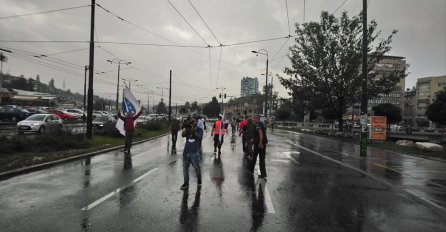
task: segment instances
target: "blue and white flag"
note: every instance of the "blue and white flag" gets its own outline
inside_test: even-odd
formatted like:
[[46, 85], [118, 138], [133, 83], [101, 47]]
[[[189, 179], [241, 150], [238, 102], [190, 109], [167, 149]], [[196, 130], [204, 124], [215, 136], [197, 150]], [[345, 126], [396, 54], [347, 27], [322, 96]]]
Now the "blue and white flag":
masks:
[[[123, 114], [127, 114], [127, 112], [132, 112], [133, 114], [134, 115], [141, 110], [141, 106], [132, 93], [129, 88], [126, 87], [123, 91], [123, 95], [122, 110]], [[119, 131], [121, 134], [125, 136], [124, 123], [119, 117], [116, 124], [116, 127]], [[134, 121], [136, 127], [136, 120], [135, 122]]]

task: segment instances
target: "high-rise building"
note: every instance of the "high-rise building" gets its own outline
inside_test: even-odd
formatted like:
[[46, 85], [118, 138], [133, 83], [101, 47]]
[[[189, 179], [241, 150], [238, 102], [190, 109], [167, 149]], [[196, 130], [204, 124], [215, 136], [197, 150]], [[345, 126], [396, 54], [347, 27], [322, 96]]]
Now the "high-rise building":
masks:
[[446, 88], [446, 75], [444, 76], [438, 76], [421, 78], [417, 79], [416, 90], [416, 115], [419, 117], [426, 117], [425, 113], [428, 105], [432, 104], [436, 93]]
[[375, 72], [377, 78], [380, 78], [396, 71], [401, 75], [401, 79], [395, 86], [392, 92], [388, 94], [381, 94], [377, 97], [373, 99], [369, 99], [368, 104], [369, 112], [375, 106], [384, 103], [390, 103], [401, 108], [402, 112], [404, 109], [405, 87], [405, 79], [406, 61], [404, 57], [392, 56], [384, 56], [382, 60], [377, 63], [373, 71]]
[[243, 77], [241, 81], [241, 95], [242, 97], [254, 94], [256, 94], [259, 92], [258, 89], [259, 84], [257, 78], [245, 77]]

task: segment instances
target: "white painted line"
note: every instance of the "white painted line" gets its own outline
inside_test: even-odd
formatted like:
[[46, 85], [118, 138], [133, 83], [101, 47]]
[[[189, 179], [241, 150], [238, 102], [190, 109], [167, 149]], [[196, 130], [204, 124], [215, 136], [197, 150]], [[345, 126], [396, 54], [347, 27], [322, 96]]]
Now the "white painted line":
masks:
[[[261, 180], [260, 185], [263, 191], [264, 195], [265, 203], [267, 207], [267, 212], [271, 214], [275, 214], [275, 212], [270, 195], [267, 187], [266, 182], [265, 180]], [[261, 174], [259, 168], [258, 170], [257, 168], [259, 175]]]
[[106, 200], [111, 197], [124, 190], [134, 184], [138, 182], [147, 176], [158, 170], [158, 168], [155, 168], [153, 169], [139, 177], [133, 180], [133, 181], [128, 184], [117, 189], [101, 198], [92, 203], [85, 207], [80, 210], [84, 211], [89, 210], [93, 208]]
[[297, 144], [292, 144], [295, 146], [319, 156], [322, 158], [329, 160], [338, 164], [344, 167], [346, 167], [363, 174], [384, 184], [390, 187], [391, 188], [398, 189], [407, 193], [411, 196], [429, 205], [434, 207], [437, 210], [443, 213], [445, 213], [446, 212], [446, 208], [443, 207], [437, 204], [428, 198], [420, 195], [402, 186], [397, 186], [390, 183], [380, 178], [360, 169], [354, 167], [346, 164], [342, 162], [331, 158], [320, 153], [305, 147], [301, 146]]
[[150, 149], [150, 150], [144, 152], [134, 156], [131, 158], [135, 159], [145, 154], [147, 154], [153, 150], [154, 149]]
[[[288, 157], [287, 158], [294, 162], [295, 164], [299, 165], [300, 163], [296, 160], [293, 158], [292, 158], [290, 154], [292, 153], [290, 152], [283, 152], [284, 155]], [[299, 152], [294, 152], [299, 154], [301, 153]]]

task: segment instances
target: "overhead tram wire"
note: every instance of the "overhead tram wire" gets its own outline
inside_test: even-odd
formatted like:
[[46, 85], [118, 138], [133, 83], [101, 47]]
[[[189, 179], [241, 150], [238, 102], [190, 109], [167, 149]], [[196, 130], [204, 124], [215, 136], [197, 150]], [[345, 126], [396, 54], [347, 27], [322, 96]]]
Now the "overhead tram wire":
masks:
[[204, 23], [208, 29], [214, 37], [216, 40], [220, 45], [221, 47], [222, 45], [222, 44], [217, 38], [211, 29], [203, 18], [195, 7], [191, 2], [190, 0], [188, 0], [188, 1], [192, 7]]
[[82, 6], [72, 7], [59, 9], [46, 11], [32, 13], [17, 15], [8, 16], [0, 17], [0, 20], [12, 18], [21, 17], [30, 16], [34, 15], [50, 13], [62, 11], [77, 9], [86, 7], [90, 7], [92, 5], [84, 5]]
[[186, 19], [173, 4], [168, 0], [166, 0], [177, 12], [183, 19], [193, 30], [200, 39], [209, 47], [211, 47], [202, 37], [196, 30]]
[[335, 14], [348, 0], [344, 0], [344, 2], [331, 14]]
[[36, 64], [53, 69], [59, 71], [78, 77], [80, 77], [84, 75], [81, 73], [77, 73], [74, 71], [65, 69], [60, 67], [54, 66], [50, 64], [45, 63], [45, 62], [33, 60], [31, 57], [26, 57], [26, 56], [14, 53], [10, 53], [9, 55], [16, 58], [30, 62]]

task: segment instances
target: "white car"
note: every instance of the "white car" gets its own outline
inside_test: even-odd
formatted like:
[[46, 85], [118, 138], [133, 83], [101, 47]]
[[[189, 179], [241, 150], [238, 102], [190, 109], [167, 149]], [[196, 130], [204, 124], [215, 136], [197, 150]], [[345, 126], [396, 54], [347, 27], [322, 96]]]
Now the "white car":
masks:
[[17, 131], [19, 134], [23, 134], [25, 132], [32, 132], [43, 133], [47, 131], [53, 131], [62, 130], [63, 126], [63, 122], [62, 121], [57, 115], [51, 114], [35, 114], [30, 116], [24, 120], [17, 123]]

